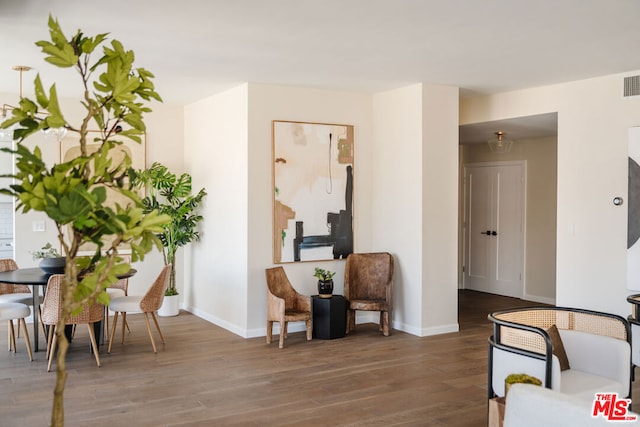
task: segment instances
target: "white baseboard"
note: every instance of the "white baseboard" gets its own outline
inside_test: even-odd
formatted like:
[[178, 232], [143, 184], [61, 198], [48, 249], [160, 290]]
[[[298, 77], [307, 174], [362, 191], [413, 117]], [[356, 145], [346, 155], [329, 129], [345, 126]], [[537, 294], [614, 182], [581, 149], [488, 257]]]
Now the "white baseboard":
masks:
[[[244, 338], [266, 337], [266, 320], [264, 327], [249, 329], [243, 329], [229, 323], [201, 310], [191, 307], [183, 307], [181, 308], [197, 316]], [[398, 322], [392, 322], [391, 328], [420, 337], [459, 332], [459, 327], [458, 323], [425, 328], [418, 328]], [[356, 324], [372, 323], [379, 324], [379, 312], [362, 312], [358, 311], [356, 315]], [[288, 325], [288, 332], [303, 332], [307, 330], [304, 322], [295, 322]], [[273, 329], [273, 334], [277, 336], [280, 332], [280, 327], [279, 322], [274, 322]]]

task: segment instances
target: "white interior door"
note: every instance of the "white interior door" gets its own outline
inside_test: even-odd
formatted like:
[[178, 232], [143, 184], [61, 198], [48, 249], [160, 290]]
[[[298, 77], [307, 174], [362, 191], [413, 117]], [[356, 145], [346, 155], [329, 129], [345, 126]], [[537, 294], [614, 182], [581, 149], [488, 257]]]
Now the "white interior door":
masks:
[[523, 294], [524, 226], [525, 162], [499, 162], [494, 163], [471, 165], [465, 167], [465, 215], [464, 288], [520, 298]]

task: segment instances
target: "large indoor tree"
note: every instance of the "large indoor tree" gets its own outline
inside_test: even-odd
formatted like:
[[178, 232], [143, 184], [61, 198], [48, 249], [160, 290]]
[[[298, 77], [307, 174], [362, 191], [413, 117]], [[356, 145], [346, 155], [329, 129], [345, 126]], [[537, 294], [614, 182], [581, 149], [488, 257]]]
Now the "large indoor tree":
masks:
[[[48, 23], [50, 40], [36, 42], [50, 64], [75, 71], [79, 77], [80, 102], [84, 108], [83, 116], [76, 124], [64, 116], [59, 103], [55, 84], [46, 91], [39, 75], [35, 79], [35, 99], [21, 98], [11, 115], [0, 127], [14, 129], [15, 149], [4, 149], [14, 154], [16, 163], [15, 184], [1, 191], [17, 197], [17, 210], [43, 212], [56, 223], [59, 242], [66, 258], [65, 278], [62, 288], [62, 314], [57, 325], [58, 352], [57, 357], [57, 374], [51, 420], [51, 426], [64, 425], [64, 391], [67, 375], [65, 364], [68, 342], [64, 333], [65, 325], [71, 314], [81, 311], [84, 303], [108, 304], [109, 298], [105, 289], [118, 280], [117, 276], [130, 270], [130, 265], [117, 255], [123, 244], [130, 248], [132, 261], [139, 261], [155, 246], [163, 248], [155, 234], [161, 233], [169, 218], [154, 211], [144, 212], [141, 200], [131, 185], [136, 176], [127, 154], [121, 162], [112, 161], [112, 153], [126, 138], [139, 143], [145, 131], [143, 115], [151, 111], [146, 105], [153, 100], [161, 101], [152, 84], [153, 74], [142, 68], [134, 68], [134, 53], [125, 49], [116, 39], [108, 42], [108, 33], [90, 37], [78, 30], [72, 38], [65, 37], [57, 20], [50, 16]], [[22, 143], [35, 133], [50, 128], [65, 128], [78, 138], [80, 156], [48, 168], [39, 147], [31, 149]], [[83, 257], [78, 253], [91, 250], [92, 256]], [[119, 203], [112, 202], [114, 193]]]

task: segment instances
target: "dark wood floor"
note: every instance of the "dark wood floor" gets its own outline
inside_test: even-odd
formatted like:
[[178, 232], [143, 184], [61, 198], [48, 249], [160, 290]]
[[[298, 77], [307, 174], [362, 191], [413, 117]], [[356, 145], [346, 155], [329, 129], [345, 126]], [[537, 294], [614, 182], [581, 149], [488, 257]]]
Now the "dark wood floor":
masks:
[[[460, 291], [460, 332], [422, 338], [396, 331], [389, 337], [382, 337], [374, 324], [358, 325], [356, 332], [342, 339], [305, 341], [304, 333], [290, 333], [285, 350], [277, 348], [277, 339], [268, 347], [263, 338], [243, 339], [184, 311], [179, 317], [159, 319], [168, 343], [156, 355], [152, 351], [141, 315], [128, 316], [131, 329], [126, 345], [114, 344], [113, 354], [102, 354], [102, 367], [98, 368], [88, 350], [88, 335], [85, 328], [79, 328], [68, 358], [69, 375], [66, 394], [66, 426], [217, 426], [224, 425], [253, 426], [486, 426], [487, 342], [491, 329], [486, 317], [493, 310], [532, 304], [520, 300], [489, 295], [471, 291]], [[0, 382], [0, 426], [47, 426], [49, 420], [55, 373], [47, 373], [44, 352], [37, 353], [30, 364], [21, 341], [16, 354], [7, 352], [7, 339], [4, 331], [0, 338]]]

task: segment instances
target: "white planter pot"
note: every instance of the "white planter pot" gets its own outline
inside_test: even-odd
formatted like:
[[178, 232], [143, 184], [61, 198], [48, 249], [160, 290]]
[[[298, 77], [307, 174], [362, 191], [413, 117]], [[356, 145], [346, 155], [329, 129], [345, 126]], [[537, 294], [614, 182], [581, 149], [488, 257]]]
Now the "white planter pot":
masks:
[[167, 317], [176, 316], [179, 314], [180, 302], [179, 295], [174, 295], [170, 296], [164, 296], [163, 303], [157, 313], [160, 317]]

